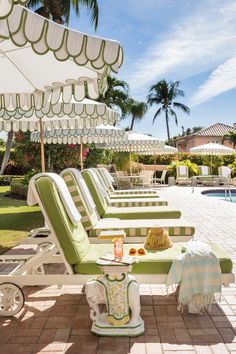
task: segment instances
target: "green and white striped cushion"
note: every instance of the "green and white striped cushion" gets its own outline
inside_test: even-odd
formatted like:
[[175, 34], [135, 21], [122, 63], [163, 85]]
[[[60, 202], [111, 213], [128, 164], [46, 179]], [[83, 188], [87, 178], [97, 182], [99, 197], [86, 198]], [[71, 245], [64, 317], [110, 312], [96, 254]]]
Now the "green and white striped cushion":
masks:
[[166, 206], [168, 205], [167, 201], [162, 200], [158, 201], [145, 201], [139, 200], [131, 202], [126, 201], [124, 202], [117, 202], [114, 200], [112, 200], [109, 204], [109, 206], [122, 207], [136, 207], [153, 206]]
[[154, 190], [147, 190], [139, 189], [141, 190], [136, 189], [138, 190], [127, 190], [121, 191], [123, 190], [118, 190], [114, 191], [115, 193], [120, 194], [134, 194], [134, 195], [137, 194], [149, 194], [156, 193], [156, 191]]
[[66, 172], [61, 174], [69, 190], [76, 207], [80, 213], [82, 217], [81, 221], [86, 231], [91, 230], [96, 224], [99, 219], [95, 211], [92, 213], [90, 213], [87, 207], [82, 195], [80, 191], [77, 183], [74, 179], [73, 175], [69, 172]]
[[[170, 237], [171, 236], [193, 236], [195, 232], [195, 231], [194, 227], [165, 227], [169, 232]], [[146, 237], [150, 228], [124, 228], [127, 237]], [[92, 237], [98, 237], [101, 232], [107, 228], [102, 229], [94, 227], [94, 229], [89, 231], [89, 236]], [[117, 230], [117, 228], [109, 228], [110, 231]]]

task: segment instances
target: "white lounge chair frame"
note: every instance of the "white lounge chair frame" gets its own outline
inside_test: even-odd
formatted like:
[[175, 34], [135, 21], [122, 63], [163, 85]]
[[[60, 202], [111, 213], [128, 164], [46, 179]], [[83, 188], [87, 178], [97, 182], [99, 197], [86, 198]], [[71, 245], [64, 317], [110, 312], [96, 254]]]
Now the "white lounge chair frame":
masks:
[[[12, 289], [0, 304], [0, 314], [3, 316], [12, 316], [19, 312], [24, 305], [24, 295], [21, 288], [24, 286], [40, 286], [63, 285], [75, 285], [84, 284], [90, 279], [97, 276], [90, 274], [86, 275], [80, 274], [74, 274], [73, 268], [67, 261], [49, 219], [43, 206], [39, 198], [38, 202], [46, 222], [49, 227], [54, 243], [44, 248], [42, 248], [40, 252], [34, 255], [0, 255], [0, 292], [10, 288]], [[135, 274], [137, 281], [144, 284], [165, 284], [167, 276], [167, 274], [154, 275]], [[66, 274], [45, 274], [43, 270], [43, 265], [53, 263], [64, 263], [66, 270]], [[234, 282], [235, 278], [233, 273], [228, 273], [226, 274], [222, 274], [222, 284], [225, 286], [229, 286], [229, 284]]]

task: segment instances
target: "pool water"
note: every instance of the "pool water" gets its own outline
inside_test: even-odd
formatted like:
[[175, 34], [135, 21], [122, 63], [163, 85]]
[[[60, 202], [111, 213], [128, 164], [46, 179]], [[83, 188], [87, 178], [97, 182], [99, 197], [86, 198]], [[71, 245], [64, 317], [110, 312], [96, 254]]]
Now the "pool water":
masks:
[[225, 191], [223, 190], [209, 190], [207, 191], [203, 191], [202, 194], [208, 197], [216, 198], [222, 200], [231, 202], [236, 203], [236, 190], [231, 190], [231, 192], [232, 200], [231, 200], [228, 191], [225, 199]]

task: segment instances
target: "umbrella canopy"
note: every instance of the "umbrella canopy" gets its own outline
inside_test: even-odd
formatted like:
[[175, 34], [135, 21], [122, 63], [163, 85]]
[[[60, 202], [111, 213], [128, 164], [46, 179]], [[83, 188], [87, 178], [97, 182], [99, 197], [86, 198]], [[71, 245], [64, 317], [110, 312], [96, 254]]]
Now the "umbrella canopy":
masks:
[[30, 0], [0, 0], [0, 19], [3, 19], [9, 16], [11, 13], [15, 4], [19, 4], [23, 5], [27, 3]]
[[45, 106], [48, 102], [55, 104], [61, 99], [63, 103], [70, 103], [72, 96], [77, 101], [83, 100], [86, 96], [96, 100], [106, 89], [106, 77], [111, 71], [117, 72], [122, 62], [123, 54], [121, 46], [118, 42], [84, 34], [67, 28], [57, 24], [19, 5], [15, 5], [7, 18], [0, 20], [0, 65], [1, 69], [0, 92], [0, 109], [5, 109], [13, 112], [17, 107], [26, 112], [34, 107], [38, 110]]
[[16, 132], [20, 130], [24, 132], [27, 131], [34, 131], [40, 129], [39, 125], [41, 120], [43, 123], [44, 130], [63, 128], [76, 129], [95, 127], [100, 124], [112, 124], [119, 119], [119, 114], [115, 111], [109, 108], [103, 103], [98, 102], [87, 99], [85, 99], [79, 103], [76, 103], [73, 99], [71, 103], [65, 104], [60, 102], [54, 105], [48, 104], [41, 110], [32, 109], [26, 112], [22, 111], [18, 109], [12, 112], [4, 110], [0, 110], [0, 130], [10, 131], [12, 130]]
[[130, 169], [132, 175], [132, 171], [131, 154], [132, 152], [139, 153], [139, 151], [150, 151], [150, 149], [161, 149], [164, 145], [164, 141], [161, 140], [155, 137], [139, 133], [134, 133], [136, 132], [129, 131], [123, 140], [116, 142], [111, 143], [113, 144], [98, 144], [97, 147], [100, 148], [105, 149], [109, 149], [115, 151], [124, 152], [126, 151], [130, 153]]
[[[124, 139], [125, 132], [123, 129], [109, 125], [106, 126], [102, 124], [94, 128], [88, 129], [87, 128], [81, 129], [56, 129], [44, 131], [43, 136], [44, 143], [49, 144], [80, 144], [81, 142], [86, 143], [107, 143]], [[40, 132], [36, 131], [31, 133], [31, 141], [36, 142], [40, 142]]]
[[[83, 143], [110, 143], [119, 141], [123, 139], [126, 133], [123, 129], [109, 125], [100, 125], [96, 127], [89, 129], [86, 128], [82, 129], [60, 129], [48, 130], [43, 132], [43, 142], [49, 144], [81, 144], [81, 150], [80, 159], [81, 169], [83, 169], [83, 159], [82, 155], [83, 147]], [[32, 132], [31, 135], [31, 141], [36, 142], [40, 142], [41, 138], [41, 132]]]
[[146, 150], [147, 151], [139, 151], [139, 154], [144, 155], [163, 155], [174, 154], [178, 152], [178, 149], [174, 147], [168, 145], [164, 145], [162, 148]]
[[98, 145], [98, 147], [105, 149], [109, 149], [122, 152], [123, 151], [136, 152], [148, 150], [156, 148], [157, 149], [161, 149], [164, 145], [164, 141], [161, 140], [155, 137], [139, 133], [137, 133], [130, 131], [131, 132], [127, 132], [127, 134], [123, 140], [114, 143], [110, 145], [109, 144], [103, 145]]
[[232, 154], [236, 151], [233, 149], [217, 143], [209, 143], [207, 144], [201, 145], [190, 149], [190, 152], [196, 154], [208, 154], [210, 155], [219, 154], [223, 155]]

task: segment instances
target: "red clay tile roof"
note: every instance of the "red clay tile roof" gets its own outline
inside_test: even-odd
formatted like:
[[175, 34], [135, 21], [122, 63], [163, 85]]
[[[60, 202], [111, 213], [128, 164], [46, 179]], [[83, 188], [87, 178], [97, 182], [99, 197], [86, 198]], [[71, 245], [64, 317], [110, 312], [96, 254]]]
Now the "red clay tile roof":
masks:
[[235, 132], [236, 134], [236, 130], [234, 127], [220, 123], [217, 123], [207, 128], [205, 128], [196, 133], [195, 133], [191, 135], [198, 136], [222, 136], [229, 133], [230, 132]]

